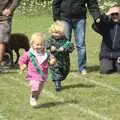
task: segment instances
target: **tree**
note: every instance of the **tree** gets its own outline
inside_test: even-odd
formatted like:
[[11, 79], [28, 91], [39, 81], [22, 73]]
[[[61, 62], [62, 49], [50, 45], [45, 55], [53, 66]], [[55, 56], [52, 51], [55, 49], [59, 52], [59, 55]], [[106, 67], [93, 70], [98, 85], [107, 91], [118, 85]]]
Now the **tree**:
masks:
[[100, 8], [102, 11], [105, 11], [109, 8], [115, 5], [120, 5], [120, 0], [99, 0]]

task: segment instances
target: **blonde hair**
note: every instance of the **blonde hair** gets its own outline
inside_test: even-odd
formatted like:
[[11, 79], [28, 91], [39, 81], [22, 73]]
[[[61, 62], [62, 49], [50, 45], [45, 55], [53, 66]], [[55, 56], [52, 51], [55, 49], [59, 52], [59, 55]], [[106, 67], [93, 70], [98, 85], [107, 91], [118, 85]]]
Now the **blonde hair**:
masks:
[[55, 33], [65, 34], [65, 30], [64, 27], [65, 29], [64, 22], [62, 21], [55, 21], [57, 22], [53, 23], [49, 29], [49, 32], [50, 34]]
[[45, 42], [45, 35], [43, 33], [39, 32], [40, 33], [35, 33], [31, 36], [30, 45], [32, 45], [35, 41], [39, 41], [43, 43]]

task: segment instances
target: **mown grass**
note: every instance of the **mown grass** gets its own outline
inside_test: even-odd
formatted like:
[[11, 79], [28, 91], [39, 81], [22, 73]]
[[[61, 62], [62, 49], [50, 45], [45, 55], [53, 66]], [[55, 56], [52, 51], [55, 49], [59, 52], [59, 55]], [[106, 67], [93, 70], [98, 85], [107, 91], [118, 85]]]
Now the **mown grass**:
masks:
[[[88, 74], [85, 76], [80, 75], [78, 71], [77, 65], [77, 61], [76, 50], [71, 54], [71, 71], [67, 78], [63, 83], [63, 90], [58, 93], [55, 92], [54, 87], [52, 81], [48, 81], [42, 93], [38, 102], [40, 107], [36, 108], [32, 108], [29, 104], [29, 90], [26, 83], [24, 79], [25, 75], [24, 74], [20, 75], [19, 74], [17, 69], [12, 69], [6, 74], [0, 74], [0, 82], [1, 80], [0, 87], [0, 120], [120, 120], [119, 109], [120, 111], [120, 103], [119, 105], [120, 93], [119, 74], [117, 73], [110, 75], [103, 75], [99, 74], [99, 62], [98, 58], [99, 50], [101, 40], [101, 37], [92, 31], [91, 27], [92, 21], [90, 17], [88, 17], [87, 26], [86, 40], [87, 52], [87, 58]], [[41, 16], [28, 17], [24, 16], [15, 16], [13, 22], [13, 32], [19, 32], [26, 33], [30, 37], [32, 33], [41, 31], [48, 35], [48, 29], [52, 22], [51, 15], [43, 15]], [[21, 53], [22, 55], [22, 50]]]

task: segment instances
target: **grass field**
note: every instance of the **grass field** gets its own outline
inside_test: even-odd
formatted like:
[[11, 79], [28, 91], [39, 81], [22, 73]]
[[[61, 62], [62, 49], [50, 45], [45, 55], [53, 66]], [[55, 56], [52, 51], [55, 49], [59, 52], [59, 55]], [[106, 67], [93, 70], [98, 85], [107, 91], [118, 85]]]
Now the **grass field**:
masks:
[[[24, 79], [25, 75], [23, 74], [20, 76], [17, 69], [12, 69], [6, 74], [0, 74], [0, 120], [120, 120], [120, 113], [119, 115], [120, 109], [120, 83], [119, 74], [117, 73], [109, 75], [103, 75], [99, 74], [99, 62], [98, 57], [100, 42], [101, 37], [91, 30], [91, 19], [88, 17], [86, 40], [87, 52], [87, 56], [88, 60], [87, 62], [88, 70], [88, 74], [85, 76], [80, 75], [77, 68], [77, 64], [76, 49], [71, 55], [71, 71], [67, 78], [63, 83], [63, 89], [60, 93], [55, 93], [52, 81], [48, 81], [42, 93], [38, 102], [40, 107], [36, 108], [32, 108], [29, 104], [29, 92], [26, 84]], [[48, 28], [51, 24], [52, 20], [51, 16], [47, 15], [41, 15], [43, 16], [27, 17], [23, 16], [19, 17], [15, 17], [13, 21], [13, 32], [21, 32], [26, 33], [30, 37], [32, 33], [41, 31], [47, 34]]]

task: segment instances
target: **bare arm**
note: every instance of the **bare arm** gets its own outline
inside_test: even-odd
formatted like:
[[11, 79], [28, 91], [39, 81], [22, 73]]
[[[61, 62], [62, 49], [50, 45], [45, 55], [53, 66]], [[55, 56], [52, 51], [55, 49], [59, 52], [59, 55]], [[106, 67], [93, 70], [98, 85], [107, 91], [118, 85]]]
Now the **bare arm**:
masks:
[[11, 0], [13, 1], [9, 4], [8, 5], [3, 11], [2, 14], [6, 16], [9, 16], [15, 9], [19, 4], [20, 0]]

